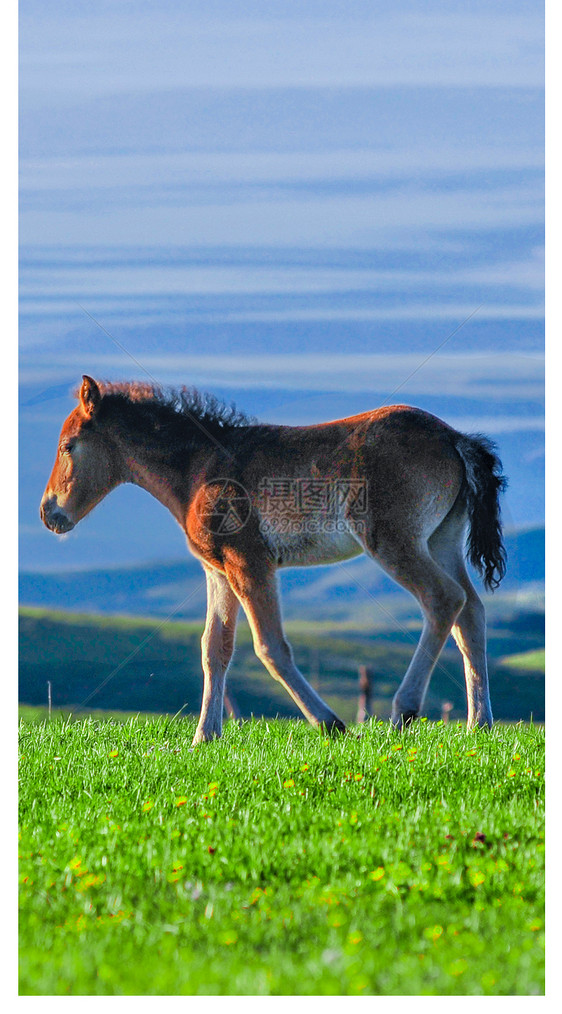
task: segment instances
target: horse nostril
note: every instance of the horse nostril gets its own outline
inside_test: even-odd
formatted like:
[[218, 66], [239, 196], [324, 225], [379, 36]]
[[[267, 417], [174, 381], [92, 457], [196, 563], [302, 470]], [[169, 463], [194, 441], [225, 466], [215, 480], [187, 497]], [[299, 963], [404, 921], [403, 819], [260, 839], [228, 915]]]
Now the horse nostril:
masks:
[[57, 534], [62, 534], [66, 533], [74, 528], [75, 524], [58, 506], [56, 495], [43, 500], [40, 506], [40, 515], [43, 522], [47, 528]]

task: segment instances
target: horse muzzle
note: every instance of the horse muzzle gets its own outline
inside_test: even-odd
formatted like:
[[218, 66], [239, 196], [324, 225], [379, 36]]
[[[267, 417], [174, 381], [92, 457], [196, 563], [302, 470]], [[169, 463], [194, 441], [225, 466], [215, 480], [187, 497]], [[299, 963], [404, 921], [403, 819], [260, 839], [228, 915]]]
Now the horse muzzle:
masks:
[[48, 529], [57, 534], [63, 534], [69, 532], [75, 527], [75, 523], [64, 513], [58, 505], [56, 496], [52, 496], [43, 500], [40, 507], [40, 515], [42, 520]]

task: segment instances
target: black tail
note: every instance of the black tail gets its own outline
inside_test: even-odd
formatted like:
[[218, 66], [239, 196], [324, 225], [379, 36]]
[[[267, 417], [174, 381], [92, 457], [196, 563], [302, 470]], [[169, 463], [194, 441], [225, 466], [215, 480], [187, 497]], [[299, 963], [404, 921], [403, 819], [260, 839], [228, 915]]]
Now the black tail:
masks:
[[497, 588], [505, 574], [507, 556], [502, 537], [499, 495], [506, 487], [508, 480], [501, 474], [502, 464], [495, 451], [495, 445], [487, 438], [479, 434], [467, 436], [459, 434], [455, 442], [456, 448], [462, 459], [465, 470], [465, 487], [464, 494], [468, 510], [469, 528], [467, 539], [468, 558], [481, 574], [486, 588], [492, 590]]

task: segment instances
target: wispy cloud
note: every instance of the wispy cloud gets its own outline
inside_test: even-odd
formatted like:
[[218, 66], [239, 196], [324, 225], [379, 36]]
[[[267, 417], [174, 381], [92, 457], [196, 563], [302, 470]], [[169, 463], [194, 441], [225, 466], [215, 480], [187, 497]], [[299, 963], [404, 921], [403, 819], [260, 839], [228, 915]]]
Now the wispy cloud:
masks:
[[347, 185], [351, 182], [381, 182], [429, 174], [442, 178], [451, 174], [489, 170], [540, 170], [544, 165], [544, 152], [535, 145], [522, 143], [518, 137], [506, 138], [501, 146], [493, 137], [481, 137], [469, 148], [459, 147], [452, 138], [444, 137], [438, 148], [426, 144], [422, 138], [397, 141], [391, 146], [374, 137], [371, 147], [329, 149], [320, 151], [230, 151], [226, 153], [210, 149], [206, 151], [156, 152], [117, 152], [59, 157], [22, 158], [20, 169], [20, 181], [23, 192], [34, 191], [47, 195], [54, 192], [68, 193], [77, 190], [94, 194], [118, 188], [150, 187], [150, 195], [160, 194], [162, 188], [247, 185], [304, 185], [321, 186], [327, 183]]
[[135, 5], [134, 17], [124, 4], [88, 6], [64, 4], [62, 16], [58, 5], [29, 0], [22, 6], [21, 38], [27, 69], [26, 87], [40, 87], [49, 68], [56, 66], [52, 88], [67, 96], [85, 88], [85, 68], [91, 95], [147, 86], [147, 66], [161, 89], [180, 85], [223, 87], [265, 87], [323, 85], [334, 87], [401, 84], [432, 85], [530, 85], [542, 83], [542, 21], [528, 5], [489, 1], [464, 10], [440, 0], [386, 6], [349, 0], [344, 5], [328, 0], [321, 4], [296, 2], [245, 4], [241, 12], [230, 2], [181, 5], [167, 3]]
[[61, 244], [108, 245], [126, 235], [129, 244], [147, 245], [196, 243], [200, 245], [246, 245], [251, 244], [316, 246], [337, 245], [367, 248], [387, 240], [392, 247], [397, 235], [412, 237], [421, 230], [465, 229], [470, 231], [530, 226], [543, 221], [543, 185], [524, 180], [519, 186], [500, 186], [489, 192], [479, 192], [474, 186], [409, 190], [331, 197], [316, 193], [306, 200], [288, 196], [252, 195], [244, 201], [216, 201], [211, 205], [190, 204], [188, 194], [184, 204], [174, 207], [166, 205], [129, 207], [91, 210], [37, 210], [23, 217], [21, 240], [25, 244], [57, 235]]
[[[186, 325], [193, 323], [244, 323], [351, 322], [436, 321], [454, 322], [469, 316], [475, 309], [474, 303], [460, 303], [454, 300], [437, 303], [407, 303], [402, 306], [365, 307], [361, 308], [332, 306], [307, 308], [299, 306], [288, 309], [274, 308], [263, 310], [246, 309], [241, 311], [209, 307], [204, 313], [183, 303], [176, 307], [158, 298], [145, 298], [135, 306], [128, 297], [126, 305], [103, 296], [95, 301], [96, 313], [126, 315], [127, 326], [162, 321], [163, 311], [170, 322], [177, 316]], [[518, 321], [542, 321], [544, 317], [543, 304], [487, 304], [479, 313], [479, 320]], [[76, 316], [75, 304], [68, 299], [60, 301], [56, 298], [43, 301], [39, 298], [29, 302], [22, 302], [22, 310], [27, 318], [60, 319]], [[22, 345], [26, 344], [25, 336]]]
[[[432, 394], [487, 401], [537, 401], [543, 394], [544, 361], [542, 356], [503, 352], [489, 355], [474, 354], [436, 355], [414, 374], [421, 361], [419, 354], [360, 354], [319, 356], [304, 353], [300, 355], [212, 356], [165, 354], [143, 354], [143, 367], [161, 382], [174, 384], [181, 378], [196, 386], [319, 392], [372, 392], [385, 397], [413, 374], [408, 382], [400, 391], [400, 397]], [[29, 363], [22, 366], [22, 379], [29, 383], [60, 375], [61, 370], [79, 372], [84, 366], [84, 353], [77, 354], [51, 355], [45, 367]], [[87, 362], [99, 372], [124, 371], [123, 355], [97, 353], [89, 351]]]
[[404, 289], [412, 291], [441, 287], [453, 288], [479, 285], [483, 292], [503, 285], [516, 290], [542, 293], [544, 278], [542, 252], [537, 252], [537, 256], [492, 264], [454, 268], [441, 264], [432, 269], [405, 269], [397, 266], [389, 269], [328, 268], [320, 264], [313, 267], [304, 265], [289, 267], [282, 264], [253, 265], [250, 271], [247, 265], [189, 264], [184, 265], [145, 263], [135, 264], [122, 258], [117, 272], [111, 259], [106, 266], [93, 265], [86, 268], [81, 263], [67, 264], [63, 269], [46, 261], [22, 275], [20, 295], [24, 300], [29, 295], [38, 295], [42, 290], [57, 293], [59, 300], [75, 298], [99, 298], [101, 293], [109, 302], [114, 297], [139, 296], [144, 300], [168, 296], [262, 294], [326, 294], [362, 292], [390, 296], [399, 289], [402, 302]]
[[[446, 303], [412, 303], [408, 305], [392, 307], [330, 309], [316, 308], [300, 308], [276, 311], [257, 311], [229, 312], [212, 314], [212, 319], [217, 320], [265, 322], [282, 321], [368, 321], [449, 320], [462, 319], [474, 311], [474, 304], [452, 302]], [[508, 303], [504, 305], [487, 303], [479, 314], [479, 319], [514, 320], [542, 320], [544, 316], [543, 305], [512, 304]]]
[[[448, 417], [447, 422], [456, 429], [462, 432], [482, 432], [490, 435], [534, 432], [543, 433], [545, 429], [545, 420], [543, 415], [534, 416], [498, 415], [480, 415], [456, 417]], [[538, 458], [544, 455], [544, 450], [539, 448], [533, 455], [533, 459]], [[531, 456], [527, 455], [525, 460], [531, 460]]]

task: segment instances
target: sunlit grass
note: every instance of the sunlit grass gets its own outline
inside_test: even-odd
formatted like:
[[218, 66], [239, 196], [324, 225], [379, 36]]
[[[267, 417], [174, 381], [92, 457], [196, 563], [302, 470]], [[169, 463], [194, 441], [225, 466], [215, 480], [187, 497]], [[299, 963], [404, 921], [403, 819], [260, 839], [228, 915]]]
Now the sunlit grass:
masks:
[[385, 723], [373, 722], [332, 740], [299, 721], [228, 722], [223, 739], [189, 751], [194, 721], [132, 718], [126, 721], [94, 720], [21, 723], [20, 964], [22, 994], [120, 995], [253, 994], [313, 995], [534, 994], [543, 992], [543, 817], [544, 733], [530, 726], [496, 727], [490, 734], [421, 721], [403, 736]]

